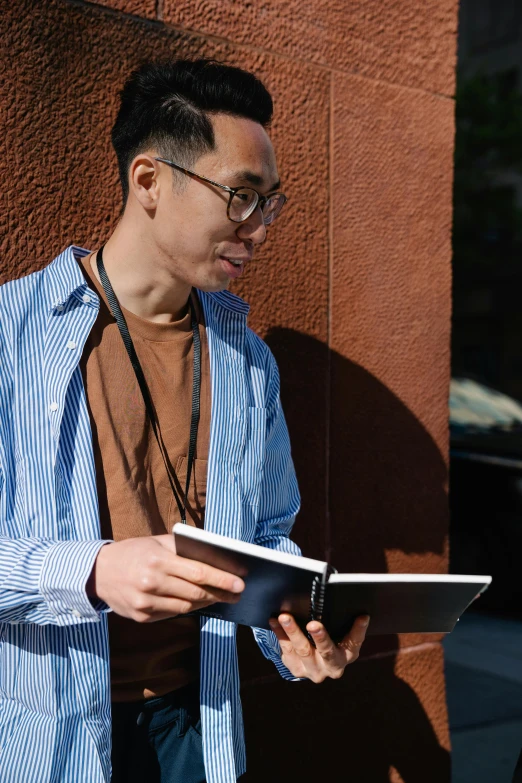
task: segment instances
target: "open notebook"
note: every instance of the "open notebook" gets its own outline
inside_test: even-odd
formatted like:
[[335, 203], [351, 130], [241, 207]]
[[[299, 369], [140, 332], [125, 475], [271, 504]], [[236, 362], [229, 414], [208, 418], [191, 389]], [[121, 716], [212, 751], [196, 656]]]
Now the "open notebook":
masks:
[[338, 642], [349, 630], [357, 615], [368, 614], [371, 619], [367, 634], [424, 633], [451, 632], [460, 616], [474, 599], [489, 586], [492, 577], [474, 575], [337, 573], [328, 563], [281, 552], [222, 536], [178, 522], [173, 530], [178, 555], [203, 562], [242, 577], [247, 584], [240, 600], [237, 604], [217, 603], [199, 611], [203, 615], [246, 625], [269, 629], [269, 619], [283, 612], [291, 613], [303, 629], [312, 618], [323, 622], [332, 638]]

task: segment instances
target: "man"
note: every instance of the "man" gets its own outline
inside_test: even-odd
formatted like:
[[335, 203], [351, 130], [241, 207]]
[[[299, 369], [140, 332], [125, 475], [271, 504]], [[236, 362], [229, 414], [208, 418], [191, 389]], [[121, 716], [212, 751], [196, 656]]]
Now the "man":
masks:
[[[1, 658], [0, 780], [29, 783], [108, 782], [115, 781], [168, 781], [228, 783], [242, 775], [245, 765], [233, 624], [186, 615], [217, 600], [237, 601], [245, 584], [233, 575], [177, 556], [170, 531], [176, 520], [288, 552], [298, 551], [288, 538], [299, 502], [286, 428], [280, 406], [277, 368], [267, 346], [246, 327], [247, 304], [226, 291], [230, 281], [241, 275], [284, 205], [273, 148], [265, 129], [272, 116], [272, 100], [263, 85], [249, 73], [206, 60], [143, 65], [126, 83], [113, 135], [124, 198], [123, 216], [104, 247], [92, 252], [71, 246], [43, 270], [0, 289], [0, 479], [1, 497], [0, 582]], [[366, 618], [360, 618], [341, 645], [333, 645], [321, 623], [308, 624], [314, 647], [289, 615], [280, 615], [274, 633], [254, 631], [261, 649], [287, 679], [338, 677], [357, 656], [365, 634]]]

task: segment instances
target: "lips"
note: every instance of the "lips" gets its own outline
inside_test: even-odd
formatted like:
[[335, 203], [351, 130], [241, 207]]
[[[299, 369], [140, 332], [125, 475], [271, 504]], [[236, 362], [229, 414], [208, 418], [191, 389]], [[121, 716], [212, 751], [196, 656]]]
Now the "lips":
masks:
[[222, 254], [219, 258], [223, 258], [228, 261], [233, 262], [245, 263], [253, 259], [251, 255], [240, 256], [242, 255], [226, 255]]
[[233, 257], [219, 256], [222, 268], [229, 278], [234, 279], [238, 277], [243, 273], [245, 264], [252, 258], [250, 257]]

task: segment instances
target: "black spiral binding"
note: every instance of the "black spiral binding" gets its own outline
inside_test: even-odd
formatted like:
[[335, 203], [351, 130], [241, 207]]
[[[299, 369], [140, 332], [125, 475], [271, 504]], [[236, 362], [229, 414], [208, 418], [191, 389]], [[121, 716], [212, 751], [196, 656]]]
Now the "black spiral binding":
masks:
[[[322, 622], [324, 610], [324, 605], [326, 594], [326, 587], [331, 574], [338, 572], [333, 566], [328, 565], [326, 570], [322, 577], [318, 576], [314, 577], [311, 590], [309, 620], [314, 620]], [[310, 633], [308, 637], [312, 643], [314, 643]]]
[[322, 578], [318, 576], [315, 576], [312, 583], [310, 604], [309, 619], [314, 620], [321, 621], [324, 607], [325, 589], [325, 584]]

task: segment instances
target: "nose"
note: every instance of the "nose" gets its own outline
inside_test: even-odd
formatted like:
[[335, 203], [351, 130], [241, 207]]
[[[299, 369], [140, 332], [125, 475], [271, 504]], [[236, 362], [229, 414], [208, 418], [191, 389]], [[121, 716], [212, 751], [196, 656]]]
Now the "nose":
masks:
[[258, 205], [250, 217], [238, 226], [236, 233], [239, 239], [250, 242], [255, 245], [262, 244], [266, 238], [266, 227], [264, 223], [261, 209]]

